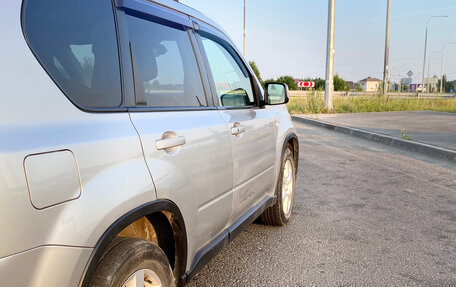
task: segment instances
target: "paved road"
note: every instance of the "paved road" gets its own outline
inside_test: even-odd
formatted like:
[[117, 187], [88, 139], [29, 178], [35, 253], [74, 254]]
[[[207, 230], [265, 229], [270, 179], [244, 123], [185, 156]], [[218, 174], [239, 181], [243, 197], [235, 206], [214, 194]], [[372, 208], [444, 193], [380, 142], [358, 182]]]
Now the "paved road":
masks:
[[404, 112], [384, 112], [341, 114], [329, 114], [307, 115], [308, 117], [315, 118], [337, 125], [343, 125], [373, 132], [387, 135], [398, 138], [402, 138], [401, 129], [405, 130], [407, 135], [414, 141], [429, 144], [448, 149], [456, 150], [456, 113], [447, 113], [428, 111], [406, 111]]
[[288, 226], [281, 228], [253, 224], [229, 245], [195, 277], [189, 286], [403, 286], [456, 286], [456, 165], [450, 163], [319, 128], [295, 123], [300, 135], [301, 149], [300, 166], [295, 206], [292, 220]]

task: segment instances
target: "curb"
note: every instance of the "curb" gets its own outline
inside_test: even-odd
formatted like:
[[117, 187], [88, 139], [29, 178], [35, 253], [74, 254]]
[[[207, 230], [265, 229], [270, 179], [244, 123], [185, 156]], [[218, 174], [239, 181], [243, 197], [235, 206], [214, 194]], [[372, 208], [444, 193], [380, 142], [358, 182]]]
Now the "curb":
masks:
[[427, 144], [409, 141], [404, 140], [381, 134], [344, 126], [331, 124], [323, 121], [302, 117], [292, 116], [292, 120], [299, 122], [316, 126], [362, 138], [387, 145], [404, 149], [415, 152], [448, 160], [456, 162], [456, 151], [451, 150]]

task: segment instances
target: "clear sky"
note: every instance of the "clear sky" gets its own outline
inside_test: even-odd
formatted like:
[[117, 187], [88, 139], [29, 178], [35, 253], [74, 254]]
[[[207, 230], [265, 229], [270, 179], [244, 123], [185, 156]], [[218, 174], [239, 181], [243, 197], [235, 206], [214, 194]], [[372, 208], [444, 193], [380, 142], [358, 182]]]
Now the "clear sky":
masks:
[[[324, 77], [325, 69], [328, 0], [247, 0], [247, 59], [256, 61], [264, 79], [288, 74], [298, 78], [311, 77]], [[390, 64], [390, 79], [397, 81], [410, 70], [414, 73], [414, 82], [421, 82], [423, 60], [425, 25], [428, 18], [435, 15], [447, 15], [451, 18], [433, 19], [429, 25], [428, 52], [439, 51], [431, 54], [430, 74], [440, 76], [441, 52], [444, 43], [450, 41], [456, 42], [456, 0], [392, 0], [391, 11]], [[383, 66], [387, 0], [336, 0], [335, 45], [335, 71], [346, 80], [358, 81], [368, 76], [382, 78]], [[243, 13], [243, 0], [216, 1], [210, 0], [181, 0], [181, 2], [202, 12], [222, 26], [235, 42], [242, 51]], [[445, 54], [445, 72], [451, 80], [456, 78], [456, 45], [448, 45]]]

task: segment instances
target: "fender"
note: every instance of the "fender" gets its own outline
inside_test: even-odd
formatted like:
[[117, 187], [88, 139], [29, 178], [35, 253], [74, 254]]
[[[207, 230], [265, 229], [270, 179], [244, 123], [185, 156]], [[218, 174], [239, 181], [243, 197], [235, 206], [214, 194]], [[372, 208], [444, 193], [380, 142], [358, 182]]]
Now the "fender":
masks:
[[290, 132], [285, 138], [282, 149], [281, 157], [282, 159], [285, 152], [287, 143], [291, 140], [295, 140], [292, 143], [293, 151], [293, 155], [295, 166], [295, 172], [297, 176], [299, 157], [299, 142], [298, 137], [295, 132]]
[[180, 236], [175, 236], [176, 243], [180, 248], [178, 250], [180, 261], [175, 263], [179, 266], [175, 268], [184, 268], [181, 272], [185, 272], [185, 269], [187, 258], [187, 235], [184, 220], [180, 211], [176, 204], [169, 200], [157, 200], [152, 202], [147, 203], [132, 210], [118, 219], [106, 230], [98, 241], [92, 253], [83, 275], [82, 275], [79, 287], [87, 287], [105, 250], [118, 233], [119, 233], [126, 227], [140, 218], [161, 211], [167, 211], [173, 214], [177, 220], [177, 227], [179, 230]]

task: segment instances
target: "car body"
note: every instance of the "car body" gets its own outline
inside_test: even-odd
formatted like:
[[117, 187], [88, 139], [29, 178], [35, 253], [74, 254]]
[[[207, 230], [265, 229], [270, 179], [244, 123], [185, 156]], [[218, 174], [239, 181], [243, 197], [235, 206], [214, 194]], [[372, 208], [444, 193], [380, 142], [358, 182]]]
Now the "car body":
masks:
[[[0, 82], [0, 218], [0, 286], [88, 286], [97, 266], [113, 239], [120, 235], [148, 240], [159, 246], [167, 256], [178, 286], [184, 284], [228, 242], [277, 200], [276, 191], [285, 147], [292, 149], [296, 173], [299, 149], [297, 138], [284, 102], [274, 93], [276, 106], [266, 104], [266, 95], [254, 74], [233, 43], [218, 25], [197, 11], [174, 1], [116, 0], [84, 1], [54, 0], [5, 0], [0, 11], [0, 60]], [[227, 91], [233, 84], [242, 87], [238, 92]], [[219, 65], [220, 56], [227, 60]]]

